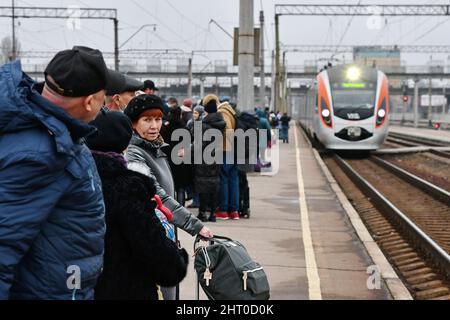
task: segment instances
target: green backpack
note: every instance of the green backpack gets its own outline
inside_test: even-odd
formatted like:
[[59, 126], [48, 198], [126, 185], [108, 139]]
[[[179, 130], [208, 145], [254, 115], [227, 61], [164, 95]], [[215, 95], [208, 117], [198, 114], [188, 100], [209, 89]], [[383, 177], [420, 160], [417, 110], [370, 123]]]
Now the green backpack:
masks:
[[195, 258], [194, 267], [197, 273], [199, 283], [210, 300], [268, 300], [270, 296], [270, 289], [267, 277], [262, 266], [258, 263], [252, 260], [244, 246], [238, 242], [225, 237], [216, 236], [209, 239], [206, 246], [200, 245], [200, 239], [198, 236], [194, 243]]

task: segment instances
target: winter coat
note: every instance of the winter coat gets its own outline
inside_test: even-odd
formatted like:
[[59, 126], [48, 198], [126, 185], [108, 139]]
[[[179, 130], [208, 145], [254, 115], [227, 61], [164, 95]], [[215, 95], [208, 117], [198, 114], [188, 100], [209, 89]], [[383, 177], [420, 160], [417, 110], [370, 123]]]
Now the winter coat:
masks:
[[186, 276], [188, 256], [184, 249], [178, 249], [177, 245], [166, 236], [164, 228], [155, 213], [156, 202], [151, 200], [155, 194], [156, 190], [154, 183], [150, 178], [141, 174], [127, 169], [125, 161], [121, 162], [120, 158], [107, 154], [94, 152], [94, 157], [103, 185], [103, 193], [105, 201], [107, 230], [105, 240], [104, 268], [95, 289], [95, 299], [117, 299], [158, 300], [156, 284], [167, 286], [174, 286]]
[[[220, 181], [220, 164], [215, 163], [211, 164], [206, 164], [202, 156], [202, 164], [194, 164], [194, 188], [197, 193], [214, 193], [218, 192]], [[203, 134], [209, 129], [218, 129], [223, 133], [226, 125], [221, 113], [209, 113], [202, 121], [202, 130]], [[203, 155], [205, 148], [212, 142], [203, 140], [202, 142], [194, 141], [194, 144], [201, 143], [202, 153]], [[195, 160], [194, 154], [191, 158]], [[222, 153], [219, 158], [222, 160]], [[196, 149], [194, 145], [193, 153]], [[192, 133], [194, 138], [196, 134]], [[219, 145], [223, 144], [221, 140]], [[216, 153], [212, 153], [213, 157]]]
[[[104, 236], [105, 232], [104, 205], [100, 182], [93, 158], [88, 148], [81, 143], [81, 139], [96, 129], [71, 117], [62, 109], [51, 103], [32, 88], [34, 81], [21, 71], [21, 62], [17, 61], [0, 67], [0, 299], [93, 299], [95, 285], [103, 264]], [[76, 289], [76, 284], [80, 285], [80, 289]]]
[[256, 112], [256, 113], [259, 118], [259, 129], [262, 130], [260, 129], [266, 130], [267, 136], [266, 135], [267, 138], [264, 142], [264, 139], [259, 139], [259, 148], [262, 149], [266, 149], [267, 147], [268, 141], [270, 141], [272, 136], [271, 133], [271, 126], [265, 115], [264, 111], [260, 109], [259, 108]]
[[199, 220], [185, 208], [178, 203], [174, 198], [175, 189], [172, 175], [167, 158], [167, 154], [161, 149], [168, 149], [167, 143], [160, 147], [155, 147], [149, 142], [135, 134], [130, 141], [130, 145], [126, 154], [129, 169], [139, 172], [152, 178], [155, 182], [157, 193], [160, 197], [163, 203], [173, 214], [172, 224], [178, 227], [192, 235], [197, 235], [205, 225]]
[[233, 147], [234, 131], [236, 128], [236, 112], [228, 102], [225, 102], [220, 105], [218, 109], [218, 113], [222, 114], [224, 120], [226, 124], [225, 131], [226, 129], [223, 141], [223, 150], [228, 152], [233, 151]]
[[[192, 168], [191, 164], [185, 164], [187, 163], [179, 164], [174, 164], [171, 157], [168, 158], [176, 190], [177, 189], [182, 188], [186, 188], [187, 186], [192, 184], [193, 179], [192, 172]], [[166, 125], [164, 126], [164, 130], [161, 130], [161, 134], [165, 142], [167, 142], [169, 146], [167, 153], [169, 155], [171, 155], [173, 149], [180, 141], [171, 141], [172, 133], [176, 130], [187, 130], [183, 124], [181, 120], [176, 122], [171, 121]], [[189, 152], [189, 150], [185, 150], [185, 152]], [[185, 131], [188, 133], [190, 131]]]
[[280, 120], [281, 121], [281, 125], [287, 127], [289, 127], [289, 123], [291, 120], [291, 118], [289, 116], [285, 115], [283, 115]]

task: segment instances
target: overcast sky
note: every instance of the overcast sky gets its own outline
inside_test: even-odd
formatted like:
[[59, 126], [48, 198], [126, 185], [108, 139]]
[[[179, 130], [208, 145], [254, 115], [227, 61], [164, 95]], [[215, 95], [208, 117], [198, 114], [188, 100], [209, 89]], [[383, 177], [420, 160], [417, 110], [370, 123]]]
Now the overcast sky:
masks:
[[[123, 49], [158, 49], [165, 48], [180, 49], [188, 52], [201, 49], [226, 50], [232, 49], [232, 41], [225, 32], [209, 22], [212, 18], [231, 34], [239, 21], [239, 0], [133, 0], [129, 1], [109, 0], [96, 0], [94, 5], [91, 1], [69, 0], [16, 1], [16, 6], [44, 6], [67, 7], [72, 4], [84, 8], [90, 7], [103, 8], [117, 8], [120, 26], [120, 44], [127, 39], [143, 24], [157, 24], [156, 29], [149, 28], [143, 29], [134, 39], [127, 43]], [[335, 45], [339, 43], [346, 45], [405, 45], [414, 44], [429, 45], [450, 44], [448, 17], [437, 18], [421, 17], [396, 17], [388, 18], [386, 26], [380, 30], [369, 30], [366, 25], [367, 17], [322, 17], [283, 16], [280, 20], [281, 24], [281, 43], [292, 45], [299, 44], [322, 44]], [[95, 47], [105, 51], [113, 52], [113, 30], [111, 21], [82, 20], [81, 30], [70, 30], [66, 25], [66, 21], [55, 19], [21, 19], [17, 20], [17, 33], [23, 50], [55, 51], [71, 47], [76, 44]], [[274, 48], [274, 4], [314, 3], [318, 1], [296, 0], [273, 1], [269, 0], [254, 0], [255, 24], [258, 23], [259, 10], [264, 9], [266, 20], [266, 48], [270, 50]], [[321, 0], [320, 3], [371, 4], [442, 4], [446, 1], [418, 1], [414, 0], [376, 1], [333, 1]], [[288, 60], [291, 65], [304, 63], [304, 60], [312, 60], [321, 56], [320, 54], [301, 55], [297, 53], [289, 53]], [[194, 63], [201, 64], [208, 60], [225, 59], [231, 61], [231, 53], [216, 53], [207, 57], [197, 56]], [[411, 64], [425, 64], [430, 55], [405, 55], [401, 58]], [[11, 20], [3, 17], [0, 21], [0, 37], [11, 35]], [[448, 55], [434, 55], [432, 59], [448, 60]], [[0, 6], [11, 6], [11, 0], [0, 0]]]

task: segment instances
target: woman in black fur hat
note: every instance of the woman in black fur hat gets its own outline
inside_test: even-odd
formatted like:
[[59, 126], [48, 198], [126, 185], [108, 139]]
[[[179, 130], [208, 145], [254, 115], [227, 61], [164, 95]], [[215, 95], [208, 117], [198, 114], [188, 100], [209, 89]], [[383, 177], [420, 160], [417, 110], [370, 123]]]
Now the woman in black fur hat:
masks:
[[187, 271], [188, 255], [184, 249], [179, 249], [175, 243], [168, 238], [159, 218], [155, 214], [156, 202], [152, 199], [155, 195], [156, 189], [153, 181], [147, 176], [127, 169], [125, 159], [122, 153], [127, 147], [132, 135], [132, 124], [126, 115], [118, 112], [102, 112], [92, 123], [98, 130], [98, 135], [87, 139], [87, 143], [92, 151], [103, 186], [103, 192], [106, 210], [106, 223], [107, 229], [105, 239], [104, 266], [95, 289], [95, 299], [110, 299], [158, 300], [158, 285], [167, 286], [173, 286], [179, 283], [185, 276]]

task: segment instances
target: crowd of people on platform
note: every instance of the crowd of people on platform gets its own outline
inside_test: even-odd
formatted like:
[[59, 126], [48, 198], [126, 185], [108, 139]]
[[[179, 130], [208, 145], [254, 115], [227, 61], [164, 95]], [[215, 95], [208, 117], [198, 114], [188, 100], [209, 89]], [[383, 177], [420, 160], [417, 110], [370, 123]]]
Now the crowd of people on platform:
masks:
[[[177, 286], [187, 274], [188, 255], [176, 239], [177, 228], [195, 236], [210, 238], [214, 234], [204, 223], [218, 220], [237, 220], [247, 215], [242, 206], [242, 171], [234, 159], [234, 131], [241, 127], [245, 116], [228, 100], [209, 93], [198, 102], [186, 97], [181, 104], [173, 97], [165, 100], [158, 95], [158, 89], [152, 80], [141, 82], [127, 75], [108, 69], [99, 50], [78, 46], [58, 53], [46, 67], [43, 82], [36, 82], [21, 70], [20, 60], [0, 66], [0, 299], [177, 299]], [[266, 158], [266, 149], [271, 147], [273, 130], [280, 129], [280, 139], [288, 143], [289, 116], [257, 108], [252, 119], [259, 130], [267, 130], [267, 139], [259, 139], [258, 166], [271, 167]], [[211, 154], [222, 161], [210, 163], [202, 158], [200, 162], [188, 163], [177, 161], [188, 153], [194, 154], [194, 148], [179, 148], [175, 133], [180, 129], [188, 132], [192, 145], [197, 144], [203, 153], [212, 143], [203, 136], [211, 128], [222, 133], [220, 148]], [[195, 133], [196, 127], [201, 129], [200, 142]], [[190, 211], [198, 207], [197, 216]]]

